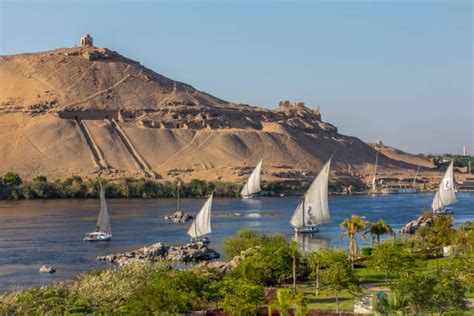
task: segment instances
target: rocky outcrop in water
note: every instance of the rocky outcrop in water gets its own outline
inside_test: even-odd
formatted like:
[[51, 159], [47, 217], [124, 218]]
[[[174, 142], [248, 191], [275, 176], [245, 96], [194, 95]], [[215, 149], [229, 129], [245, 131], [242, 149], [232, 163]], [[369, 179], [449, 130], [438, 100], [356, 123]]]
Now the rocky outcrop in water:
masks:
[[165, 216], [165, 220], [171, 221], [175, 223], [184, 223], [189, 221], [193, 219], [193, 216], [183, 213], [185, 212], [180, 211], [176, 211], [174, 214]]
[[410, 234], [414, 234], [419, 228], [427, 226], [431, 226], [431, 225], [433, 221], [433, 216], [421, 215], [416, 219], [408, 223], [402, 228], [400, 230], [401, 233]]
[[181, 262], [187, 263], [192, 262], [208, 261], [217, 259], [221, 256], [213, 249], [208, 247], [202, 241], [179, 246], [167, 246], [161, 243], [157, 243], [150, 246], [141, 248], [133, 251], [123, 253], [119, 253], [103, 256], [96, 257], [96, 260], [117, 264], [120, 266], [133, 262], [137, 262], [150, 261], [155, 262], [163, 260]]

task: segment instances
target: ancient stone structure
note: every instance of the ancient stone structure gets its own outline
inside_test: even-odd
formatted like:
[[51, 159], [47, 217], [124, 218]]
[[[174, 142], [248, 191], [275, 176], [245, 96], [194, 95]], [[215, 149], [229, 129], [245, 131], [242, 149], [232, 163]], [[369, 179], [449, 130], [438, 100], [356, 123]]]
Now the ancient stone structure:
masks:
[[87, 33], [86, 33], [81, 37], [80, 42], [80, 46], [83, 47], [93, 46], [93, 38]]

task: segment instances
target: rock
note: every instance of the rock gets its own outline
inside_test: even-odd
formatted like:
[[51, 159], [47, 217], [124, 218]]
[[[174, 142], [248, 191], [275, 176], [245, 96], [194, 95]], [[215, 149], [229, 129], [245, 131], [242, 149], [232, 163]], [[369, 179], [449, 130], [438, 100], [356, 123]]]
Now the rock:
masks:
[[51, 266], [44, 265], [40, 267], [39, 272], [40, 273], [51, 273], [51, 274], [56, 272], [56, 268], [55, 268]]
[[408, 223], [402, 228], [400, 230], [401, 233], [410, 234], [414, 234], [418, 229], [422, 227], [431, 226], [433, 222], [433, 218], [434, 217], [430, 216], [421, 215], [416, 219]]
[[139, 262], [150, 261], [154, 262], [162, 260], [182, 262], [190, 263], [191, 262], [209, 261], [220, 258], [220, 254], [215, 251], [202, 242], [197, 242], [184, 245], [176, 246], [167, 246], [161, 243], [158, 243], [132, 251], [123, 253], [119, 253], [103, 256], [96, 257], [97, 261], [109, 262], [121, 266], [133, 262]]
[[180, 211], [176, 211], [174, 214], [165, 216], [165, 220], [172, 221], [175, 223], [184, 223], [189, 221], [193, 219], [193, 216], [183, 213], [185, 212]]

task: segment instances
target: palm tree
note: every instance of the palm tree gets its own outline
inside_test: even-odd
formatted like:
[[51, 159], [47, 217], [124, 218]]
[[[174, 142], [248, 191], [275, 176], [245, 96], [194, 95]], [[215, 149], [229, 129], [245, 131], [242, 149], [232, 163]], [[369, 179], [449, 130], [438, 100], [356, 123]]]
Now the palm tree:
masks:
[[293, 315], [298, 316], [307, 314], [306, 306], [306, 302], [302, 294], [295, 294], [291, 289], [288, 288], [284, 289], [278, 289], [276, 293], [276, 299], [272, 300], [268, 305], [268, 315], [272, 315], [274, 311], [278, 311], [280, 315], [284, 316], [288, 316], [292, 314], [290, 310], [293, 310]]
[[390, 234], [394, 237], [395, 233], [390, 225], [386, 224], [383, 219], [379, 219], [374, 223], [370, 223], [370, 229], [364, 234], [370, 233], [372, 236], [372, 242], [374, 245], [374, 240], [378, 246], [380, 240], [380, 236], [386, 234]]
[[353, 262], [355, 258], [359, 257], [359, 248], [357, 238], [357, 234], [366, 241], [366, 237], [360, 231], [367, 228], [369, 222], [363, 217], [352, 215], [351, 219], [345, 219], [340, 225], [341, 229], [345, 229], [346, 231], [342, 233], [341, 237], [348, 236], [349, 240], [349, 256], [351, 261]]

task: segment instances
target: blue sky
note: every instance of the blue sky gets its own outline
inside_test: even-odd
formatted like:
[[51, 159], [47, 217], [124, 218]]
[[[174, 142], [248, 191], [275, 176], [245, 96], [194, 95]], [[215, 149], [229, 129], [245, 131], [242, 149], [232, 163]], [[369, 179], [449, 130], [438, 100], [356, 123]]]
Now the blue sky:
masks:
[[474, 152], [473, 59], [473, 2], [466, 1], [199, 1], [1, 1], [0, 54], [11, 54], [74, 46], [85, 31], [92, 34], [96, 46], [111, 48], [170, 78], [182, 81], [226, 100], [271, 108], [284, 99], [303, 101], [310, 107], [320, 106], [324, 120], [337, 125], [341, 133], [356, 136], [368, 142], [382, 140], [386, 143], [411, 152], [461, 152], [463, 144]]

